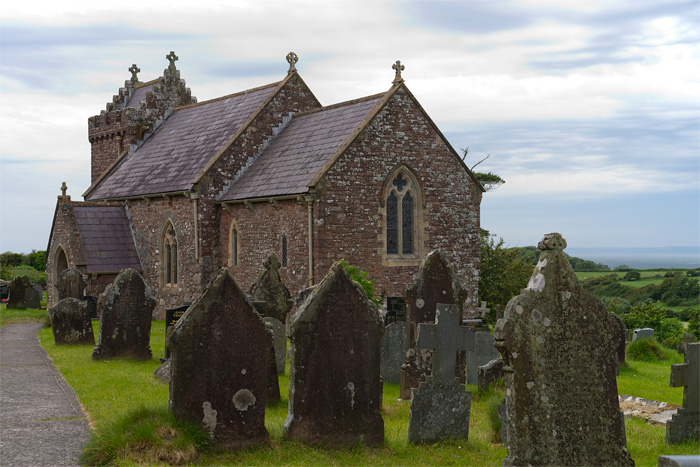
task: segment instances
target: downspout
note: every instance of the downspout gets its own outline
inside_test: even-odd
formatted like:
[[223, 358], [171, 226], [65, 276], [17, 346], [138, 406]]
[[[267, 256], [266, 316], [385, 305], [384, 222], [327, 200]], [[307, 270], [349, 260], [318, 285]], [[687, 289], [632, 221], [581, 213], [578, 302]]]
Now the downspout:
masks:
[[308, 260], [309, 268], [308, 266], [309, 274], [309, 286], [313, 286], [314, 284], [313, 244], [313, 205], [314, 197], [311, 195], [307, 195], [305, 198], [307, 208], [308, 216]]
[[195, 260], [199, 263], [199, 240], [198, 217], [198, 205], [199, 193], [195, 192], [190, 192], [189, 196], [193, 203], [194, 225], [194, 236], [195, 256]]

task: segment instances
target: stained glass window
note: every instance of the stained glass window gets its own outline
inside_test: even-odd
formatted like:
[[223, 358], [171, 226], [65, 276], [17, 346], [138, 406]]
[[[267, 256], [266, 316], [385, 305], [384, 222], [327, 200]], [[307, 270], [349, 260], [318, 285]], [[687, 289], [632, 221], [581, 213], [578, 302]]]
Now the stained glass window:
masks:
[[283, 234], [282, 237], [282, 248], [281, 261], [282, 267], [286, 268], [287, 266], [287, 239], [285, 234]]
[[398, 199], [393, 190], [387, 199], [386, 207], [387, 227], [387, 254], [398, 254]]
[[402, 254], [413, 254], [413, 240], [414, 208], [413, 210], [414, 202], [410, 192], [407, 192], [402, 201]]

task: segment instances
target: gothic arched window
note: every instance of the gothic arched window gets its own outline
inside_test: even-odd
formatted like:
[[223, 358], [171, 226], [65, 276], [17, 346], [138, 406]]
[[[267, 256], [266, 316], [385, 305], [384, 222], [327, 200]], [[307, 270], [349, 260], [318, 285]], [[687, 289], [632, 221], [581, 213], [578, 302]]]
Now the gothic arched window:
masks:
[[237, 225], [235, 221], [232, 221], [230, 229], [229, 246], [229, 266], [238, 266], [239, 264], [240, 241], [239, 234], [239, 230]]
[[176, 285], [178, 282], [178, 251], [177, 236], [172, 222], [168, 221], [164, 227], [164, 233], [162, 239], [162, 275], [164, 285]]
[[420, 259], [420, 254], [422, 247], [422, 214], [423, 210], [422, 193], [417, 180], [413, 174], [404, 167], [391, 174], [385, 186], [384, 195], [385, 207], [384, 211], [385, 257], [386, 264], [407, 265]]
[[287, 239], [286, 234], [282, 234], [281, 245], [281, 267], [286, 268], [287, 266]]

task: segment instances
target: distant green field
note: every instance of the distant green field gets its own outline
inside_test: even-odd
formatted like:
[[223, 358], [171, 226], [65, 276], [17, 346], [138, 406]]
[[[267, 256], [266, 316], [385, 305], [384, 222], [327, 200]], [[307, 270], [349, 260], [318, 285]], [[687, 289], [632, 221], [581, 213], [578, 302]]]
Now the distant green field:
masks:
[[[616, 271], [604, 271], [582, 272], [575, 272], [581, 282], [592, 277], [600, 277], [612, 274], [616, 274], [623, 285], [635, 288], [641, 288], [647, 285], [660, 285], [665, 278], [664, 275], [670, 271], [677, 271], [683, 273], [685, 276], [686, 271], [681, 269], [677, 270], [668, 270], [670, 269], [660, 270], [655, 269], [653, 270], [638, 270], [641, 274], [641, 279], [633, 281], [622, 280], [626, 272]], [[700, 280], [700, 277], [695, 277], [694, 280]]]

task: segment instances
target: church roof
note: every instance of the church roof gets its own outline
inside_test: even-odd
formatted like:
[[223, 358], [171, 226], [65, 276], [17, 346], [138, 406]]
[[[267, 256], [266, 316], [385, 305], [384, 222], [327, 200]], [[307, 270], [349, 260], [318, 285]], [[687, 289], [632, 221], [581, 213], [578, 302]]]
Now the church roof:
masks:
[[362, 99], [334, 105], [295, 115], [290, 122], [220, 198], [219, 201], [227, 201], [305, 193], [308, 191], [308, 184], [321, 169], [354, 133], [385, 94], [380, 94]]
[[[134, 153], [129, 156], [88, 195], [88, 199], [107, 199], [191, 190], [194, 178], [215, 156], [238, 131], [241, 127], [277, 88], [278, 82], [263, 87], [193, 105], [177, 108], [163, 123]], [[129, 102], [135, 98], [133, 94]]]
[[157, 80], [152, 81], [135, 87], [126, 105], [127, 108], [136, 108], [140, 102], [146, 98], [146, 94], [152, 90], [154, 84]]
[[124, 207], [120, 206], [74, 206], [74, 212], [81, 236], [87, 263], [86, 268], [88, 273], [117, 272], [127, 268], [132, 268], [136, 270], [141, 270], [140, 262], [135, 247], [131, 229]]

